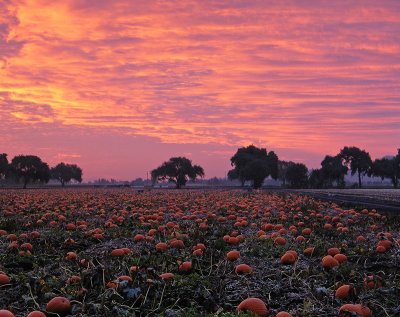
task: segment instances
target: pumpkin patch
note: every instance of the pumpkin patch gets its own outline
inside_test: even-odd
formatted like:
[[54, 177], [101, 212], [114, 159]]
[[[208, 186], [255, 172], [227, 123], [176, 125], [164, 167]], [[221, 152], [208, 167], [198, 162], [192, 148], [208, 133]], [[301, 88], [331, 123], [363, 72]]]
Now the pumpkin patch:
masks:
[[347, 209], [333, 203], [319, 201], [304, 195], [261, 192], [247, 193], [240, 190], [189, 190], [137, 192], [131, 189], [0, 190], [0, 316], [21, 316], [40, 317], [53, 314], [61, 316], [165, 316], [213, 316], [230, 317], [236, 314], [243, 316], [356, 316], [360, 317], [395, 315], [398, 304], [400, 279], [397, 269], [400, 235], [400, 224], [397, 218], [386, 216], [375, 210], [359, 209]]

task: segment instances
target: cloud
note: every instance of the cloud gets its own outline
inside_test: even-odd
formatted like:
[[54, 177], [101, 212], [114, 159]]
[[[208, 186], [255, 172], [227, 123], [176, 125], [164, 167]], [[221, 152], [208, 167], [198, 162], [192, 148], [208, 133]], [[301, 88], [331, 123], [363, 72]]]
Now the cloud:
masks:
[[[112, 139], [138, 137], [157, 145], [190, 144], [186, 152], [195, 153], [194, 144], [201, 148], [220, 144], [229, 150], [248, 143], [258, 143], [272, 149], [293, 147], [307, 161], [307, 153], [317, 153], [321, 157], [328, 152], [337, 151], [346, 141], [362, 145], [375, 155], [384, 155], [393, 152], [400, 130], [399, 86], [400, 72], [400, 6], [398, 1], [322, 1], [264, 1], [258, 0], [212, 1], [136, 1], [109, 1], [71, 0], [58, 2], [41, 0], [7, 0], [0, 16], [0, 113], [2, 121], [0, 132], [9, 141], [11, 132], [33, 129], [41, 136], [34, 142], [52, 143], [58, 135], [49, 133], [49, 129], [76, 130], [86, 133], [68, 153], [80, 153], [92, 139], [88, 135], [99, 135], [104, 131], [112, 135]], [[29, 147], [28, 142], [17, 142], [22, 147]]]

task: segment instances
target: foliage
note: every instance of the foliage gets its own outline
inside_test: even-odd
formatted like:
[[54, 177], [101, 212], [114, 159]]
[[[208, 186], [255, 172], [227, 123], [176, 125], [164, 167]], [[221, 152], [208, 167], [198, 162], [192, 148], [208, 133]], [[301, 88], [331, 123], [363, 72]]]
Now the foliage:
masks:
[[50, 170], [48, 164], [43, 162], [39, 157], [31, 155], [20, 155], [14, 157], [11, 162], [10, 167], [12, 172], [18, 180], [22, 179], [24, 187], [25, 189], [29, 182], [35, 182], [37, 181], [47, 183], [50, 178]]
[[286, 173], [286, 178], [291, 188], [302, 188], [307, 187], [308, 183], [308, 170], [305, 164], [299, 163], [289, 162]]
[[309, 186], [312, 188], [320, 188], [324, 187], [324, 178], [321, 169], [312, 169], [309, 176]]
[[0, 155], [0, 179], [1, 179], [6, 176], [6, 174], [8, 170], [8, 163], [7, 154], [5, 153], [1, 154]]
[[351, 173], [353, 175], [357, 173], [358, 175], [358, 184], [360, 188], [362, 187], [361, 176], [365, 175], [370, 172], [372, 165], [372, 161], [369, 153], [354, 146], [350, 147], [345, 146], [340, 152], [339, 156], [348, 167], [350, 167]]
[[56, 179], [60, 181], [63, 187], [64, 187], [66, 183], [71, 182], [69, 181], [74, 180], [78, 182], [82, 182], [82, 169], [75, 164], [66, 164], [62, 162], [55, 166], [56, 167], [51, 168], [51, 178]]
[[284, 187], [286, 186], [287, 176], [287, 170], [290, 163], [290, 162], [285, 161], [283, 160], [279, 160], [278, 163], [278, 178], [281, 182], [282, 180], [282, 186]]
[[266, 148], [258, 148], [251, 144], [250, 146], [239, 148], [235, 154], [231, 159], [231, 165], [235, 167], [227, 173], [230, 179], [239, 179], [243, 187], [246, 181], [251, 181], [254, 188], [258, 188], [262, 186], [264, 179], [269, 176], [275, 179], [278, 177], [278, 157], [273, 151], [267, 152]]
[[334, 182], [336, 183], [337, 187], [345, 187], [345, 182], [344, 178], [348, 171], [348, 167], [344, 165], [340, 156], [331, 156], [327, 155], [321, 163], [321, 174], [323, 181], [327, 187], [332, 187]]
[[383, 181], [383, 179], [387, 178], [391, 179], [393, 185], [396, 189], [398, 187], [400, 176], [400, 149], [398, 149], [398, 153], [395, 157], [391, 158], [388, 158], [376, 159], [373, 163], [371, 174], [375, 176], [380, 177]]
[[204, 171], [202, 167], [198, 165], [192, 165], [192, 161], [184, 157], [172, 157], [167, 161], [157, 168], [151, 171], [151, 176], [154, 184], [158, 180], [166, 180], [172, 182], [176, 184], [176, 188], [180, 188], [186, 184], [189, 179], [195, 180], [198, 177], [204, 177]]

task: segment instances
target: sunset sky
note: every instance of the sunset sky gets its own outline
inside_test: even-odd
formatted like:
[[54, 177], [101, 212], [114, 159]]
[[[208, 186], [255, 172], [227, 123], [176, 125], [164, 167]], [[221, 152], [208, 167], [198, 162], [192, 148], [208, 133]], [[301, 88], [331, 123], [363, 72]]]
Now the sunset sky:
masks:
[[303, 162], [310, 167], [318, 167], [325, 154], [336, 154], [344, 145], [354, 145], [367, 150], [373, 158], [396, 153], [400, 143], [400, 0], [275, 0], [198, 0], [139, 1], [125, 0], [0, 0], [0, 153], [38, 155], [51, 166], [61, 161], [78, 164], [83, 168], [85, 181], [101, 177], [123, 179], [145, 177], [147, 172], [172, 156], [184, 155], [203, 166], [207, 177], [224, 176], [230, 167], [229, 159], [239, 146], [254, 144], [275, 151], [281, 159]]

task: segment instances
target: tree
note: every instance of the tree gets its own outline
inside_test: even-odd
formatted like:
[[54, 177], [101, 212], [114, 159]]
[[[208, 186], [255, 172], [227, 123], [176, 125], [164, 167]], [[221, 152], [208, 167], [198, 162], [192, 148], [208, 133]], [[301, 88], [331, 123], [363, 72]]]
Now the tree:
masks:
[[320, 188], [324, 187], [324, 178], [322, 174], [322, 170], [320, 169], [313, 169], [310, 174], [309, 179], [309, 186], [312, 188]]
[[327, 155], [321, 163], [321, 175], [325, 183], [328, 187], [332, 187], [335, 181], [338, 187], [345, 187], [345, 182], [344, 178], [348, 171], [348, 167], [344, 165], [340, 156], [331, 156]]
[[291, 188], [302, 188], [307, 187], [308, 183], [308, 170], [305, 164], [299, 163], [289, 162], [286, 173], [286, 178]]
[[1, 179], [6, 176], [7, 173], [9, 168], [9, 164], [8, 160], [7, 155], [6, 153], [2, 153], [4, 154], [0, 154], [0, 179]]
[[395, 188], [397, 188], [399, 184], [400, 174], [400, 149], [398, 149], [398, 153], [395, 157], [391, 158], [388, 158], [376, 159], [373, 164], [371, 174], [378, 177], [381, 177], [382, 180], [386, 178], [387, 178], [391, 179], [392, 183]]
[[74, 180], [78, 182], [82, 182], [82, 169], [75, 164], [66, 164], [62, 162], [57, 165], [51, 169], [51, 178], [56, 179], [60, 181], [62, 185], [62, 187], [64, 187], [66, 183], [71, 182], [69, 181]]
[[360, 189], [362, 187], [361, 176], [362, 176], [370, 172], [372, 165], [372, 161], [369, 153], [356, 147], [345, 147], [340, 151], [339, 156], [343, 161], [346, 166], [350, 167], [351, 175], [358, 174], [358, 183]]
[[251, 181], [254, 188], [258, 188], [262, 186], [264, 179], [269, 176], [275, 179], [278, 177], [278, 157], [273, 151], [267, 152], [266, 148], [258, 148], [253, 145], [249, 145], [251, 146], [239, 148], [235, 154], [231, 159], [231, 165], [235, 167], [228, 172], [228, 179], [239, 179], [243, 187], [246, 181]]
[[289, 166], [289, 162], [285, 161], [283, 161], [279, 160], [278, 165], [278, 179], [282, 181], [282, 186], [285, 187], [286, 187], [286, 183], [287, 177], [286, 175], [288, 166]]
[[18, 180], [22, 179], [24, 186], [23, 186], [24, 190], [29, 182], [34, 182], [38, 181], [46, 183], [50, 180], [50, 170], [48, 164], [42, 161], [39, 157], [31, 155], [20, 155], [14, 157], [11, 162], [10, 167], [12, 172]]
[[157, 168], [151, 171], [151, 175], [153, 183], [159, 180], [166, 180], [172, 182], [176, 184], [176, 188], [180, 188], [186, 184], [189, 179], [194, 180], [198, 177], [204, 177], [204, 171], [202, 167], [198, 165], [192, 165], [192, 161], [184, 157], [172, 157], [167, 161]]

